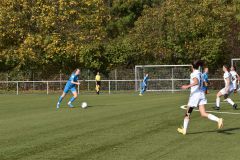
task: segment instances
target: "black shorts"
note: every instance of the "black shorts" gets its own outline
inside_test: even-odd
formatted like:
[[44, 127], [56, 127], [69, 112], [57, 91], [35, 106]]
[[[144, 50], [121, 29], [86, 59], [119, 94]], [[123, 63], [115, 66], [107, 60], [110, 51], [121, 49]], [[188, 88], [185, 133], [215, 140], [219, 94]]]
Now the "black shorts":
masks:
[[101, 86], [101, 81], [97, 81], [97, 85]]

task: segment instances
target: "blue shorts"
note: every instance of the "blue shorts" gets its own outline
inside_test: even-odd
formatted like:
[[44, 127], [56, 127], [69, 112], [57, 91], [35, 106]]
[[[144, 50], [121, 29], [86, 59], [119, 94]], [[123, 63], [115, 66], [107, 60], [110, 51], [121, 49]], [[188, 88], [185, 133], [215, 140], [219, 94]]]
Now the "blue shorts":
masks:
[[64, 91], [64, 93], [68, 93], [69, 91], [70, 90], [73, 94], [73, 92], [77, 92], [75, 87], [73, 87], [65, 86]]
[[204, 92], [208, 90], [208, 87], [202, 87], [202, 91], [204, 91]]

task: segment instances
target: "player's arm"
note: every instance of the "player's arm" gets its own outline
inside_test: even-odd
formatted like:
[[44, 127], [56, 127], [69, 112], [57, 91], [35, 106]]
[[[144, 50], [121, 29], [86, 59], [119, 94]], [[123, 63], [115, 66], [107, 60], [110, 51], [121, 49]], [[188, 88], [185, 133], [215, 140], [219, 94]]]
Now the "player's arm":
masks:
[[237, 74], [236, 74], [237, 78], [237, 83], [239, 86], [240, 76]]
[[80, 85], [80, 82], [74, 82], [72, 79], [71, 83], [76, 85]]
[[75, 76], [72, 76], [71, 79], [71, 83], [76, 85], [80, 85], [80, 83], [79, 82], [75, 82], [75, 80], [74, 82]]
[[192, 84], [184, 85], [180, 88], [184, 89], [187, 89], [192, 87], [198, 85], [198, 83], [199, 83], [197, 78], [195, 78], [197, 77], [193, 78], [193, 83]]
[[204, 85], [207, 87], [209, 84], [208, 76], [206, 75], [204, 79]]

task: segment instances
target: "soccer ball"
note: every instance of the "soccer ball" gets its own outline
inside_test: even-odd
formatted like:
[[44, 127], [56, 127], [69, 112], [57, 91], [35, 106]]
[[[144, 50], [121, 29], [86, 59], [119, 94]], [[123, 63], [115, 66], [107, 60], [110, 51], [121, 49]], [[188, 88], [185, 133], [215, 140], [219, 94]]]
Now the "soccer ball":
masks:
[[88, 105], [87, 102], [83, 102], [81, 105], [81, 106], [83, 109], [87, 108]]

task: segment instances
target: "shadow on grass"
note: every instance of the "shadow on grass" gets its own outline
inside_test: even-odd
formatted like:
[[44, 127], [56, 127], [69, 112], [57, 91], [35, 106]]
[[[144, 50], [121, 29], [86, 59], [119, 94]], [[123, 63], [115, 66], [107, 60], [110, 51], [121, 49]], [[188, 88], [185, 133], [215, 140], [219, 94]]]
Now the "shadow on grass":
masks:
[[235, 134], [237, 134], [230, 131], [233, 131], [240, 130], [239, 126], [238, 128], [230, 128], [218, 130], [206, 131], [199, 132], [187, 133], [190, 134], [196, 134], [209, 133], [213, 133], [211, 132], [217, 133], [229, 135]]

